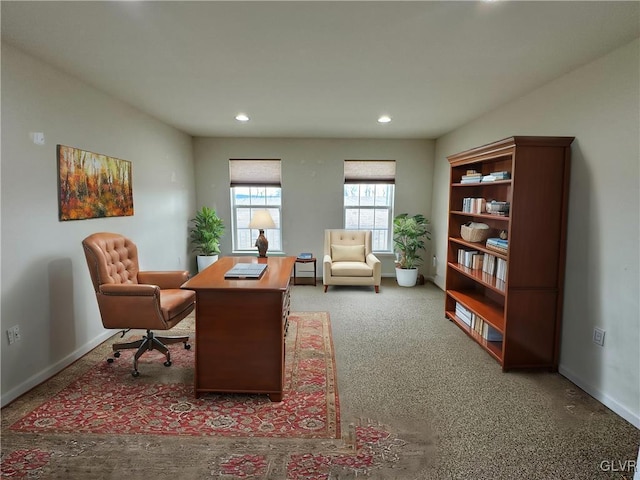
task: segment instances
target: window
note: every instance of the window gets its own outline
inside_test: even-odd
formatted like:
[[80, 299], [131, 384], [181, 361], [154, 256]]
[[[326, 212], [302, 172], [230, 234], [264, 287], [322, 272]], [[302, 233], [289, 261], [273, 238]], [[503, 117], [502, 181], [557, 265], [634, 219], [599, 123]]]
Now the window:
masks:
[[257, 160], [231, 159], [229, 162], [233, 236], [232, 241], [234, 251], [241, 252], [256, 252], [255, 241], [259, 234], [258, 229], [249, 229], [249, 224], [256, 210], [268, 210], [275, 223], [276, 228], [264, 230], [269, 244], [269, 252], [282, 251], [281, 219], [281, 189], [280, 160]]
[[393, 231], [393, 207], [395, 180], [395, 161], [353, 160], [345, 160], [344, 165], [344, 229], [372, 230], [373, 251], [391, 253], [393, 249], [392, 235]]

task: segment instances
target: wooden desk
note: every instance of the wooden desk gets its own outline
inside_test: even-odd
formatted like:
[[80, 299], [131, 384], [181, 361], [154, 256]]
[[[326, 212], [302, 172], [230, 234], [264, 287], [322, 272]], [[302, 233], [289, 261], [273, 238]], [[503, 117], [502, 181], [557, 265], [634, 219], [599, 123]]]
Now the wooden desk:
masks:
[[[272, 401], [282, 401], [284, 376], [285, 335], [290, 303], [290, 279], [296, 257], [270, 257], [262, 259], [254, 257], [221, 257], [218, 261], [183, 284], [181, 288], [196, 291], [195, 395], [210, 392], [266, 393]], [[253, 263], [267, 263], [268, 267], [262, 278], [235, 280], [224, 278], [225, 273], [238, 262]]]

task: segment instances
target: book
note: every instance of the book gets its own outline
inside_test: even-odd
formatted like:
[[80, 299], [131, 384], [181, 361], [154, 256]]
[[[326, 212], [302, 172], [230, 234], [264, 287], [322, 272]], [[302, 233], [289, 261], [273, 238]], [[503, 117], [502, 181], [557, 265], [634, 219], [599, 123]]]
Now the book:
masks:
[[226, 272], [224, 278], [227, 279], [260, 279], [265, 272], [267, 268], [268, 264], [241, 263], [237, 263], [230, 269]]
[[297, 258], [303, 260], [308, 260], [313, 258], [313, 254], [312, 253], [304, 252], [302, 253], [300, 253]]
[[504, 336], [500, 332], [487, 323], [483, 323], [482, 334], [483, 338], [488, 341], [498, 342], [502, 342]]

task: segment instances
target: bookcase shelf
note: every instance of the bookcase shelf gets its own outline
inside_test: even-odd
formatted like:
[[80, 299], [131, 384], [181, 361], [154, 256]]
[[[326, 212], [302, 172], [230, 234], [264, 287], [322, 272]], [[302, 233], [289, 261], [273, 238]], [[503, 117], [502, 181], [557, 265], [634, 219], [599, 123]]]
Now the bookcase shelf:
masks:
[[[450, 176], [445, 311], [445, 316], [498, 361], [504, 370], [523, 368], [544, 368], [555, 371], [558, 366], [563, 297], [569, 176], [572, 137], [519, 137], [509, 138], [450, 156]], [[496, 241], [491, 249], [483, 242], [469, 242], [460, 237], [461, 226], [469, 222], [486, 223], [490, 229], [489, 237], [507, 236], [507, 247]], [[474, 213], [465, 212], [462, 207], [492, 201], [509, 203], [508, 215], [496, 215], [481, 211]], [[482, 267], [470, 269], [468, 260], [474, 253], [500, 265], [500, 274], [484, 272]], [[506, 172], [507, 179], [488, 182], [462, 183], [495, 172]], [[484, 329], [473, 328], [467, 317], [473, 317], [471, 321], [490, 326], [495, 330], [490, 336]]]

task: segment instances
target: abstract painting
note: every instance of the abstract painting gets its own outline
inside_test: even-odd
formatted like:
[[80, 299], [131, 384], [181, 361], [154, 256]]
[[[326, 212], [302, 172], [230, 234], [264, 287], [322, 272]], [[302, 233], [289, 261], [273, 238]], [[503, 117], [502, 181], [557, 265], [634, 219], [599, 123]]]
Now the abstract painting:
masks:
[[131, 162], [63, 145], [57, 145], [58, 161], [58, 175], [59, 217], [60, 221], [133, 215], [132, 174]]

